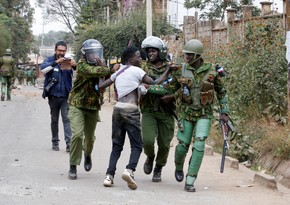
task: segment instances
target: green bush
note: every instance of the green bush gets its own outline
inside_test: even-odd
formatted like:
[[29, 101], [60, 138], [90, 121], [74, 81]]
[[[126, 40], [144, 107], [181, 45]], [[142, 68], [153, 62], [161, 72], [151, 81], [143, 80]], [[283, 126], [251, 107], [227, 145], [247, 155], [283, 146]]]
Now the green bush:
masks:
[[[141, 48], [141, 43], [146, 37], [146, 14], [145, 10], [140, 10], [135, 12], [134, 12], [128, 17], [124, 18], [116, 24], [112, 24], [108, 25], [100, 24], [92, 25], [86, 28], [79, 29], [76, 41], [75, 50], [79, 51], [83, 42], [88, 39], [94, 38], [100, 41], [104, 47], [104, 58], [108, 59], [113, 56], [114, 57], [120, 57], [122, 52], [129, 44], [134, 45], [139, 48]], [[166, 19], [161, 16], [155, 16], [153, 19], [153, 36], [159, 36], [164, 35], [173, 34], [173, 28], [168, 24]], [[80, 54], [78, 52], [78, 57]]]
[[[253, 151], [253, 145], [264, 140], [266, 136], [267, 126], [271, 126], [270, 123], [261, 125], [251, 126], [256, 123], [266, 120], [270, 122], [274, 121], [278, 124], [284, 126], [288, 122], [287, 111], [287, 107], [288, 103], [287, 98], [287, 71], [286, 52], [284, 44], [285, 42], [285, 32], [281, 24], [280, 19], [272, 18], [272, 19], [252, 21], [248, 22], [244, 28], [244, 39], [231, 39], [231, 42], [218, 48], [207, 51], [207, 59], [214, 63], [218, 63], [222, 65], [228, 73], [225, 82], [228, 92], [231, 115], [235, 122], [239, 132], [231, 153], [242, 161], [252, 158], [257, 153], [261, 150], [256, 146], [257, 151]], [[281, 152], [286, 151], [287, 153], [288, 148], [282, 149], [281, 147]]]

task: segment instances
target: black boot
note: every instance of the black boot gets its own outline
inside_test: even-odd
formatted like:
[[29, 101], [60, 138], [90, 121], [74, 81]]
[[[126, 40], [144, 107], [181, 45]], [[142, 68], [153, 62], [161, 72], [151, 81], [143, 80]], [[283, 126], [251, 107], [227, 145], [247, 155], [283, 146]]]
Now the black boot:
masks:
[[5, 100], [5, 96], [3, 95], [1, 95], [1, 101], [4, 101]]
[[84, 168], [86, 172], [87, 170], [87, 172], [91, 170], [92, 166], [91, 156], [89, 155], [87, 155], [89, 156], [85, 155]]
[[77, 170], [76, 165], [70, 165], [70, 169], [68, 174], [68, 178], [72, 180], [78, 179], [77, 178]]
[[178, 182], [182, 182], [184, 178], [184, 172], [182, 171], [175, 170], [175, 177]]
[[66, 152], [70, 152], [70, 145], [69, 142], [66, 146]]
[[160, 166], [156, 165], [154, 169], [152, 180], [154, 182], [161, 182], [162, 181], [161, 176], [162, 166]]
[[153, 164], [155, 156], [151, 157], [147, 157], [146, 161], [145, 162], [143, 167], [144, 173], [148, 175], [151, 174], [153, 168]]

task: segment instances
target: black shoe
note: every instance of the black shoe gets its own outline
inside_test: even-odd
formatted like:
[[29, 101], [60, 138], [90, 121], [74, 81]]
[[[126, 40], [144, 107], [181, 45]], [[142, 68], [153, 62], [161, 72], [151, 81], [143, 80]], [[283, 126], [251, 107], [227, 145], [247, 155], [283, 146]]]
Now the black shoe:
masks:
[[156, 165], [154, 169], [152, 180], [154, 182], [161, 182], [162, 181], [161, 176], [162, 166], [160, 166]]
[[182, 171], [175, 170], [175, 177], [178, 182], [182, 182], [184, 178], [184, 172]]
[[194, 185], [191, 185], [185, 184], [184, 190], [188, 192], [195, 192], [196, 191]]
[[90, 155], [86, 156], [85, 154], [84, 168], [87, 172], [91, 170], [92, 166], [91, 156]]
[[70, 165], [70, 169], [68, 173], [68, 178], [72, 180], [78, 179], [77, 178], [77, 170], [76, 165]]
[[66, 152], [70, 152], [70, 144], [67, 144], [66, 148]]
[[1, 95], [1, 101], [4, 101], [5, 100], [5, 96], [3, 95]]
[[154, 158], [155, 156], [151, 157], [147, 157], [147, 158], [145, 162], [143, 167], [144, 173], [148, 175], [151, 174], [153, 167]]
[[52, 148], [54, 151], [59, 151], [59, 145], [54, 145], [53, 143]]

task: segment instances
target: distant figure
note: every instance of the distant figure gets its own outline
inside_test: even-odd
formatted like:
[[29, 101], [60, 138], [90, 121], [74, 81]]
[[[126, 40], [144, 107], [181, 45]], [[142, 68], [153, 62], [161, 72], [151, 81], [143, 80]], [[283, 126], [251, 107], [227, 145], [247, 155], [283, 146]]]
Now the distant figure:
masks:
[[1, 101], [4, 101], [6, 93], [7, 93], [7, 101], [10, 101], [11, 99], [11, 93], [13, 82], [14, 75], [15, 63], [14, 59], [12, 57], [12, 53], [11, 49], [7, 48], [5, 51], [4, 56], [3, 55], [0, 59], [0, 69], [1, 87]]
[[75, 69], [76, 65], [73, 59], [70, 60], [71, 68], [64, 70], [61, 69], [61, 64], [67, 60], [64, 57], [67, 50], [67, 44], [63, 41], [58, 41], [55, 46], [55, 54], [45, 59], [40, 66], [41, 72], [45, 74], [44, 86], [43, 93], [43, 98], [48, 97], [48, 102], [50, 107], [51, 121], [52, 145], [52, 149], [55, 151], [59, 151], [59, 131], [58, 124], [60, 111], [64, 128], [64, 136], [66, 144], [66, 152], [70, 152], [70, 145], [71, 133], [70, 122], [68, 116], [68, 104], [67, 102], [69, 93], [72, 88], [72, 75], [73, 73], [72, 68]]

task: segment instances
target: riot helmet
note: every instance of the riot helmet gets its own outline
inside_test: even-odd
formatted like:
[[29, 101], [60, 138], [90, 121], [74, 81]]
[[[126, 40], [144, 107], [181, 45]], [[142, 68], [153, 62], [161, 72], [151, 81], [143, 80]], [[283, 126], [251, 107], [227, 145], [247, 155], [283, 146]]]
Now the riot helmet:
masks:
[[141, 45], [142, 48], [146, 50], [147, 55], [148, 55], [148, 51], [147, 53], [148, 48], [155, 48], [159, 50], [159, 58], [162, 60], [166, 60], [167, 56], [167, 47], [165, 43], [159, 38], [155, 36], [147, 36], [143, 41]]
[[81, 52], [84, 56], [87, 62], [87, 63], [91, 64], [95, 64], [96, 62], [96, 58], [103, 59], [103, 47], [99, 41], [94, 39], [87, 39], [82, 45]]
[[5, 55], [10, 55], [8, 56], [12, 55], [12, 52], [10, 48], [7, 48], [5, 51]]

